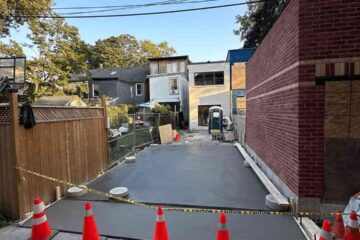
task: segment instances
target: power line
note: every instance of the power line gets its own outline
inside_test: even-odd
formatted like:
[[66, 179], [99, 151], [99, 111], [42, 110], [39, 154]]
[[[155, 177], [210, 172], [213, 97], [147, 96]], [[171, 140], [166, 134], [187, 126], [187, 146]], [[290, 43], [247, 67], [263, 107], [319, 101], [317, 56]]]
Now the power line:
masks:
[[[106, 7], [105, 9], [89, 11], [77, 12], [68, 12], [58, 13], [56, 14], [63, 15], [68, 15], [85, 14], [92, 13], [107, 12], [121, 10], [131, 9], [147, 7], [161, 6], [168, 5], [190, 4], [199, 3], [211, 2], [220, 1], [218, 0], [205, 0], [187, 1], [182, 0], [178, 1], [167, 1], [151, 3], [147, 4], [131, 5], [124, 5], [115, 7], [104, 6]], [[97, 7], [100, 8], [102, 7]], [[71, 8], [66, 8], [69, 9]]]
[[95, 15], [81, 15], [65, 16], [55, 15], [51, 16], [41, 15], [26, 15], [4, 16], [7, 17], [19, 17], [32, 19], [35, 18], [51, 19], [60, 18], [69, 18], [73, 19], [78, 18], [76, 19], [85, 18], [102, 18], [123, 17], [143, 16], [156, 15], [169, 14], [185, 12], [199, 11], [213, 9], [225, 8], [230, 7], [244, 5], [263, 2], [267, 1], [265, 0], [254, 0], [256, 1], [251, 1], [240, 3], [229, 4], [223, 5], [218, 5], [206, 7], [193, 8], [189, 9], [184, 9], [165, 11], [152, 12], [134, 13], [125, 14]]
[[193, 1], [187, 0], [170, 0], [166, 1], [156, 2], [144, 4], [121, 5], [99, 6], [81, 6], [61, 7], [54, 7], [51, 9], [56, 10], [66, 10], [85, 9], [104, 9], [109, 8], [128, 7], [141, 7], [163, 5], [182, 4], [195, 3], [199, 2], [203, 2], [220, 1], [218, 0], [191, 0]]

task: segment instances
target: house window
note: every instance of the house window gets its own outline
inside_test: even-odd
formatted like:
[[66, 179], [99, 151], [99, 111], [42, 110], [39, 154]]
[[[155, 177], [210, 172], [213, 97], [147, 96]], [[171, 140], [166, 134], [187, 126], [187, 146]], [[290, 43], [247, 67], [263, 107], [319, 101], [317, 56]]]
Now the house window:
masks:
[[203, 73], [195, 73], [194, 76], [194, 82], [195, 86], [214, 85], [223, 85], [224, 83], [224, 72], [205, 72]]
[[178, 79], [176, 78], [171, 78], [169, 79], [170, 89], [170, 95], [177, 95], [179, 94], [178, 87]]
[[93, 96], [95, 98], [100, 96], [99, 90], [99, 86], [100, 85], [92, 84]]
[[150, 73], [151, 75], [158, 74], [158, 63], [156, 62], [157, 63], [151, 62], [150, 65]]
[[166, 73], [167, 71], [167, 65], [165, 61], [160, 61], [159, 64], [159, 73], [161, 74], [162, 73]]
[[136, 96], [142, 96], [143, 89], [142, 85], [144, 84], [141, 83], [137, 83], [135, 84], [136, 92]]

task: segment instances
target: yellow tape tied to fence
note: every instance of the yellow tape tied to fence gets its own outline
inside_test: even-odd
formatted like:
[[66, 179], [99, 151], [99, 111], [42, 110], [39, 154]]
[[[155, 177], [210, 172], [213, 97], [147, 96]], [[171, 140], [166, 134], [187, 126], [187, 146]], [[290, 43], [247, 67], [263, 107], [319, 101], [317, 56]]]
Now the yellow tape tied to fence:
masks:
[[[249, 210], [227, 209], [220, 209], [200, 208], [178, 207], [173, 207], [163, 207], [164, 211], [174, 212], [197, 213], [224, 213], [246, 215], [266, 215], [289, 216], [301, 217], [314, 216], [334, 216], [338, 213], [332, 212], [299, 212], [295, 213], [291, 212], [271, 211], [259, 211]], [[145, 203], [138, 202], [134, 200], [117, 196], [109, 193], [105, 193], [91, 188], [87, 188], [86, 191], [101, 196], [114, 199], [122, 202], [142, 207], [152, 208], [156, 208], [159, 206]], [[28, 170], [21, 167], [16, 167], [16, 169], [38, 177], [52, 181], [72, 187], [81, 187], [79, 185], [59, 179]]]

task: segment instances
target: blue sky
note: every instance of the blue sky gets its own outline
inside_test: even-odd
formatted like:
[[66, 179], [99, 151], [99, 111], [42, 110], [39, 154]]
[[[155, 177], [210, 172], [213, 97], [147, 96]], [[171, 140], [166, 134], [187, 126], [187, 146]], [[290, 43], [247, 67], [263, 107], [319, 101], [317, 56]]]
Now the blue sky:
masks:
[[[81, 38], [87, 42], [93, 44], [96, 40], [118, 35], [123, 34], [130, 34], [141, 40], [148, 39], [157, 42], [166, 41], [177, 50], [177, 55], [189, 55], [192, 61], [207, 61], [224, 60], [228, 49], [233, 49], [242, 47], [239, 37], [233, 34], [233, 30], [238, 27], [235, 21], [236, 14], [243, 14], [246, 10], [246, 5], [242, 5], [233, 7], [193, 12], [171, 14], [165, 15], [143, 16], [119, 18], [73, 19], [67, 19], [68, 23], [79, 28]], [[87, 6], [138, 4], [157, 2], [158, 0], [86, 0], [56, 0], [56, 7]], [[212, 3], [190, 4], [156, 7], [149, 7], [133, 10], [129, 10], [106, 13], [105, 14], [144, 12], [164, 10], [171, 10], [224, 4], [239, 3], [239, 1], [233, 0], [220, 0]], [[22, 27], [17, 31], [13, 31], [11, 38], [20, 42], [26, 41], [26, 27]], [[26, 50], [27, 57], [34, 54], [30, 50]], [[78, 10], [58, 10], [59, 12], [70, 11], [80, 11]]]

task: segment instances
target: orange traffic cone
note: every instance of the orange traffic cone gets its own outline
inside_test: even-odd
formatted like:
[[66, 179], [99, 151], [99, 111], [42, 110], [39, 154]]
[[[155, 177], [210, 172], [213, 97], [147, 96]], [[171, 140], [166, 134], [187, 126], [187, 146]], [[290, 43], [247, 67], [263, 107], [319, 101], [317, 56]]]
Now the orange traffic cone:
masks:
[[346, 228], [345, 235], [345, 240], [360, 240], [359, 225], [356, 212], [354, 211], [352, 211], [349, 218]]
[[85, 214], [84, 219], [83, 232], [82, 239], [85, 240], [98, 240], [100, 239], [98, 231], [96, 225], [95, 219], [93, 214], [92, 209], [90, 202], [86, 202], [85, 207]]
[[336, 215], [334, 226], [333, 232], [334, 232], [336, 240], [337, 239], [343, 239], [345, 234], [344, 222], [343, 221], [342, 214], [338, 211]]
[[328, 220], [324, 220], [323, 223], [322, 227], [322, 231], [321, 231], [319, 240], [332, 240], [331, 228], [331, 224]]
[[163, 211], [161, 207], [158, 207], [157, 214], [155, 230], [154, 235], [154, 240], [167, 240], [169, 239], [167, 231], [166, 224], [164, 217]]
[[34, 201], [33, 213], [32, 224], [32, 231], [31, 240], [45, 240], [50, 238], [51, 234], [51, 228], [47, 220], [47, 219], [46, 215], [44, 211], [45, 207], [44, 203], [42, 202], [40, 198], [36, 198]]
[[220, 223], [219, 228], [217, 234], [217, 240], [230, 240], [230, 235], [227, 226], [226, 215], [223, 213], [221, 213], [220, 218]]
[[176, 142], [180, 141], [180, 137], [179, 133], [176, 133], [175, 140]]

